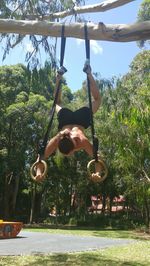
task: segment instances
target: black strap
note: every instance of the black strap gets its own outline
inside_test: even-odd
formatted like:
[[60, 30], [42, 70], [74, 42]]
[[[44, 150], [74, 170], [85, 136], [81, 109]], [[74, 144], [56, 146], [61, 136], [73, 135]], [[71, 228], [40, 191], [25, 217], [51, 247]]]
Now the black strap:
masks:
[[[95, 161], [98, 161], [98, 139], [95, 134], [94, 122], [93, 117], [92, 104], [91, 93], [90, 86], [90, 82], [87, 74], [87, 84], [88, 94], [89, 104], [90, 112], [91, 128], [92, 137], [93, 147], [93, 159], [94, 157]], [[90, 40], [88, 38], [87, 24], [85, 22], [84, 27], [85, 40], [86, 56], [86, 60], [90, 61]]]
[[[44, 138], [42, 142], [42, 143], [39, 144], [39, 149], [38, 154], [40, 155], [40, 159], [42, 159], [44, 156], [44, 154], [48, 139], [52, 125], [55, 112], [57, 101], [60, 89], [61, 81], [60, 81], [56, 89], [56, 92], [53, 104], [50, 111], [50, 118], [49, 123], [47, 127], [47, 130], [44, 136]], [[60, 67], [63, 66], [64, 57], [65, 51], [66, 37], [64, 37], [65, 26], [63, 23], [61, 33], [61, 42], [60, 59]]]
[[89, 60], [90, 60], [90, 40], [88, 38], [88, 34], [87, 25], [85, 22], [84, 27], [85, 41], [86, 56], [86, 59]]
[[60, 58], [60, 67], [63, 66], [64, 57], [65, 51], [66, 37], [64, 37], [65, 27], [64, 23], [62, 26], [61, 35], [61, 43]]

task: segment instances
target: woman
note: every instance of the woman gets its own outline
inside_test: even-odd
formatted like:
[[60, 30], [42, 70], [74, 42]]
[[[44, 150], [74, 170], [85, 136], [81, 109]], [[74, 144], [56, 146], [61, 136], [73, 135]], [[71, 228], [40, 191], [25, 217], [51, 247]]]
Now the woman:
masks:
[[[73, 154], [73, 153], [82, 149], [89, 155], [92, 156], [93, 154], [93, 146], [85, 135], [84, 131], [90, 126], [91, 122], [90, 115], [90, 111], [89, 107], [85, 106], [80, 108], [73, 112], [70, 109], [61, 107], [60, 102], [60, 93], [58, 99], [56, 106], [57, 117], [58, 121], [58, 134], [51, 139], [46, 146], [44, 155], [44, 159], [46, 159], [57, 149], [65, 156], [69, 156]], [[89, 64], [86, 63], [83, 70], [86, 73], [90, 83], [91, 94], [93, 98], [92, 105], [92, 112], [95, 113], [98, 109], [101, 103], [101, 98], [99, 90], [91, 72], [91, 68]], [[43, 171], [43, 164], [39, 160], [39, 156], [38, 159], [39, 163], [37, 166], [35, 180], [39, 180], [43, 179], [42, 175]], [[61, 79], [62, 75], [58, 74], [56, 81], [56, 89]]]

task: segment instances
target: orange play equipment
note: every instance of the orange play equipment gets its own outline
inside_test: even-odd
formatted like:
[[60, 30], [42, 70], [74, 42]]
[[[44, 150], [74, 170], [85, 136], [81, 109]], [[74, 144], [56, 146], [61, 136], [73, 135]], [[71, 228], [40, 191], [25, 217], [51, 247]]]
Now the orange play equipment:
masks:
[[12, 222], [0, 220], [0, 238], [14, 238], [18, 235], [21, 230], [23, 226], [23, 223], [21, 222]]

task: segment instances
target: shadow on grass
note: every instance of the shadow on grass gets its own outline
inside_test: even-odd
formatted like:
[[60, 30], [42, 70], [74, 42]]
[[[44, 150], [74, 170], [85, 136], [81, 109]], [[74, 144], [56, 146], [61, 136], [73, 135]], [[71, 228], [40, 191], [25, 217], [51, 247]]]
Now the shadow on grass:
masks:
[[79, 265], [84, 265], [89, 266], [87, 265], [102, 266], [110, 265], [113, 266], [145, 266], [145, 263], [140, 263], [136, 261], [122, 261], [115, 259], [110, 259], [104, 256], [100, 255], [93, 254], [89, 254], [83, 253], [85, 254], [57, 254], [49, 256], [44, 257], [40, 256], [34, 258], [36, 259], [34, 261], [33, 259], [31, 263], [29, 262], [24, 265], [29, 266], [36, 266], [43, 265], [41, 266], [54, 265], [72, 265], [77, 266], [75, 265], [81, 266]]
[[116, 228], [107, 228], [89, 227], [70, 226], [58, 226], [44, 225], [39, 224], [35, 225], [26, 225], [25, 228], [28, 229], [35, 230], [37, 229], [43, 231], [48, 232], [48, 230], [53, 230], [51, 231], [52, 233], [54, 229], [54, 233], [56, 233], [58, 229], [59, 231], [60, 229], [60, 233], [64, 231], [69, 233], [73, 232], [77, 232], [77, 235], [81, 230], [81, 234], [85, 232], [89, 232], [88, 236], [89, 235], [97, 237], [117, 238], [133, 239], [140, 240], [150, 240], [150, 234], [147, 234], [143, 232], [137, 232], [136, 230]]

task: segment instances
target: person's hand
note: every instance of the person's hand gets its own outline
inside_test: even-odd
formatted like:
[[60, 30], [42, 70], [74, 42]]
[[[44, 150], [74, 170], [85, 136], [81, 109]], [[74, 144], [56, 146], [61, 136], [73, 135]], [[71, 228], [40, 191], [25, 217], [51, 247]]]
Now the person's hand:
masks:
[[69, 129], [65, 129], [59, 132], [59, 136], [60, 138], [65, 136], [69, 136], [70, 134], [70, 130]]
[[100, 161], [94, 163], [95, 169], [95, 173], [98, 174], [99, 173], [100, 174], [103, 169], [102, 170], [102, 165], [98, 162]]
[[70, 133], [70, 129], [64, 129], [62, 132], [62, 134], [69, 134]]
[[67, 70], [64, 66], [62, 66], [57, 70], [57, 74], [61, 76], [68, 71]]
[[40, 154], [38, 154], [36, 161], [36, 163], [40, 162]]
[[84, 65], [83, 72], [85, 72], [87, 74], [91, 74], [92, 69], [91, 71], [90, 61], [88, 60], [86, 60]]
[[98, 182], [101, 178], [102, 166], [99, 162], [95, 162], [94, 165], [95, 170], [93, 174], [92, 172], [92, 179], [94, 182]]
[[96, 182], [100, 182], [99, 181], [101, 178], [100, 173], [99, 172], [93, 173], [92, 173], [91, 177], [92, 175], [92, 181]]
[[44, 178], [43, 174], [44, 170], [43, 164], [40, 160], [40, 155], [38, 155], [36, 162], [36, 164], [35, 169], [34, 169], [36, 173], [35, 180], [38, 182], [42, 181]]

